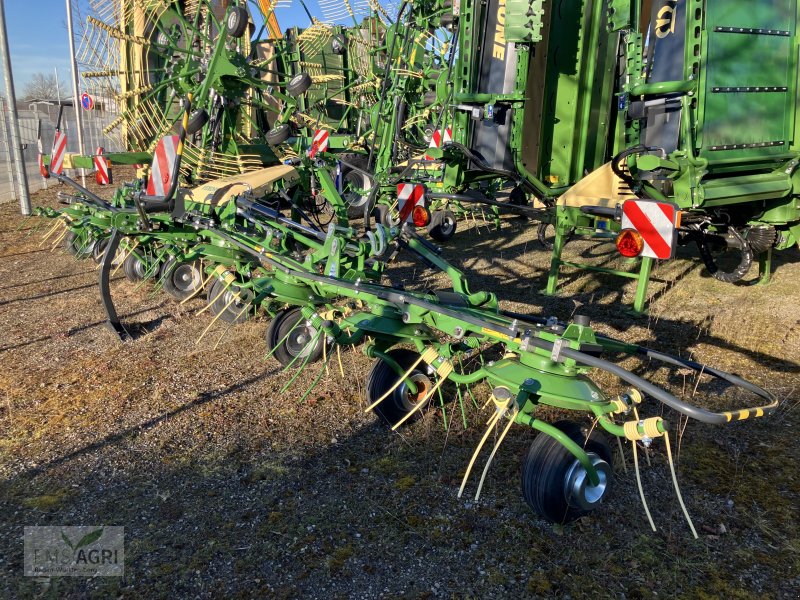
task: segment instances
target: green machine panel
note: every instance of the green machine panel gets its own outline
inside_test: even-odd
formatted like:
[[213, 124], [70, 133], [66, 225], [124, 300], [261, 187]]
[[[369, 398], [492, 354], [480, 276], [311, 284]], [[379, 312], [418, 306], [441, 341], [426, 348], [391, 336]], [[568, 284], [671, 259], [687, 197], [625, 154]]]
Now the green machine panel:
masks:
[[704, 86], [702, 113], [702, 128], [698, 135], [698, 153], [709, 161], [732, 160], [751, 160], [755, 157], [786, 154], [793, 140], [796, 81], [795, 37], [797, 0], [760, 0], [756, 3], [713, 0], [706, 3]]

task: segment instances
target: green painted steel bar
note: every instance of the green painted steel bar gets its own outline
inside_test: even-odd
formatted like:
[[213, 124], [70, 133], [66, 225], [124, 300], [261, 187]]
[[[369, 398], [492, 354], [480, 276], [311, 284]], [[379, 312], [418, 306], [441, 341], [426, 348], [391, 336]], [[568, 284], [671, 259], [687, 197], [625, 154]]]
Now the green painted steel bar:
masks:
[[590, 483], [595, 487], [601, 483], [596, 469], [589, 458], [586, 452], [573, 440], [565, 433], [552, 425], [536, 418], [529, 414], [521, 413], [517, 414], [516, 421], [521, 424], [526, 425], [541, 432], [555, 439], [565, 447], [580, 463], [587, 473]]

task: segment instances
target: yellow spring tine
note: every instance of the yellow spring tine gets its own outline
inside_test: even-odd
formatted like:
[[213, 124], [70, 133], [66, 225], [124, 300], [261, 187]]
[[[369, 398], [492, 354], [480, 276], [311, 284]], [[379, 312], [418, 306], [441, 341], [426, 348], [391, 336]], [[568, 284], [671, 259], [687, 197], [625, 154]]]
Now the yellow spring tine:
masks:
[[68, 234], [69, 230], [65, 225], [65, 228], [63, 232], [59, 235], [51, 245], [51, 251], [55, 249], [58, 245], [65, 237]]
[[217, 300], [223, 296], [225, 292], [229, 291], [229, 287], [227, 282], [223, 280], [223, 289], [202, 309], [196, 314], [201, 314], [210, 308]]
[[[412, 365], [404, 375], [400, 377], [396, 383], [380, 398], [365, 409], [365, 412], [369, 412], [372, 410], [398, 388], [401, 384], [410, 374], [423, 360], [430, 364], [430, 363], [434, 361], [438, 355], [433, 348], [427, 348], [421, 355], [417, 361]], [[350, 335], [348, 327], [347, 331], [349, 336]]]
[[337, 357], [340, 374], [341, 378], [344, 379], [343, 365], [342, 364], [340, 347], [337, 343], [336, 347]]
[[483, 436], [471, 458], [461, 484], [458, 494], [459, 499], [462, 495], [472, 469], [477, 458], [488, 438], [495, 424], [504, 413], [505, 411], [497, 412], [493, 415]]
[[43, 237], [39, 244], [40, 248], [47, 240], [55, 232], [58, 227], [65, 224], [61, 220], [57, 220], [53, 226]]
[[479, 499], [485, 479], [496, 453], [514, 422], [518, 411], [514, 411], [506, 426], [495, 444], [487, 461], [479, 483], [475, 497], [475, 502]]
[[[452, 364], [445, 362], [437, 372], [440, 376], [439, 380], [416, 406], [392, 427], [392, 431], [395, 431], [413, 415], [424, 407], [427, 402], [445, 381], [452, 370]], [[449, 369], [445, 368], [449, 365]]]
[[244, 312], [251, 306], [249, 302], [244, 305], [244, 306], [240, 312], [236, 316], [234, 319], [234, 323], [230, 323], [224, 330], [215, 344], [213, 349], [216, 350], [220, 343], [227, 333], [232, 327], [233, 325]]
[[139, 240], [137, 240], [120, 259], [118, 264], [115, 270], [111, 274], [112, 277], [117, 273], [124, 263], [133, 252], [137, 248], [139, 244]]
[[421, 355], [404, 374], [398, 378], [397, 382], [385, 393], [382, 396], [367, 407], [364, 412], [370, 412], [379, 404], [391, 395], [405, 380], [411, 373], [423, 360]]
[[399, 421], [392, 427], [392, 431], [395, 431], [413, 415], [424, 407], [432, 395], [437, 391], [446, 378], [440, 378], [438, 382], [433, 386], [428, 394], [410, 411]]
[[196, 342], [196, 346], [200, 342], [209, 330], [214, 324], [222, 315], [236, 300], [234, 296], [225, 306], [212, 320], [200, 336]]
[[197, 289], [189, 296], [180, 302], [181, 306], [187, 302], [194, 297], [204, 289], [212, 277], [218, 274], [217, 271], [222, 266], [218, 266], [215, 270], [210, 273]]

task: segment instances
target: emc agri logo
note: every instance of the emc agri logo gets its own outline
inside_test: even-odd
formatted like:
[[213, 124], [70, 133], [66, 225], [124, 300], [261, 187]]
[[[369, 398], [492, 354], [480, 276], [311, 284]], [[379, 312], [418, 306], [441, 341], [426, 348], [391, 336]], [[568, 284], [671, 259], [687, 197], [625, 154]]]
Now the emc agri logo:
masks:
[[71, 527], [41, 526], [41, 527], [24, 527], [24, 575], [40, 577], [69, 576], [121, 576], [124, 572], [124, 527], [110, 526], [75, 526]]

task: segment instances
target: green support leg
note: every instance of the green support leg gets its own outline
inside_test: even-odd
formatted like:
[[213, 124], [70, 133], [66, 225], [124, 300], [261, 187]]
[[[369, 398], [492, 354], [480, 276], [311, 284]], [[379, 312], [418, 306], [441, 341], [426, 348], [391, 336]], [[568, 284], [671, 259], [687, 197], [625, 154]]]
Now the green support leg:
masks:
[[771, 275], [772, 247], [767, 250], [759, 254], [759, 276], [758, 285], [764, 285], [769, 282]]
[[545, 295], [555, 295], [558, 281], [558, 277], [561, 264], [561, 257], [566, 238], [567, 237], [560, 223], [557, 223], [555, 227], [555, 238], [553, 244], [553, 250], [551, 258], [551, 263], [548, 278], [547, 286], [545, 290]]
[[645, 256], [642, 261], [637, 282], [636, 294], [633, 309], [635, 313], [642, 314], [646, 312], [644, 308], [647, 298], [647, 290], [654, 259]]

